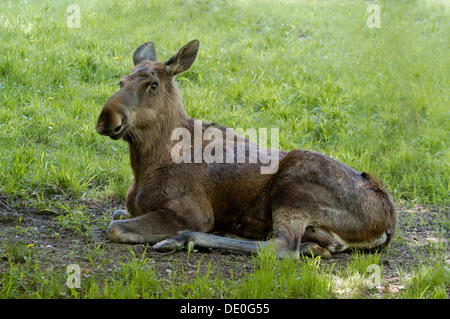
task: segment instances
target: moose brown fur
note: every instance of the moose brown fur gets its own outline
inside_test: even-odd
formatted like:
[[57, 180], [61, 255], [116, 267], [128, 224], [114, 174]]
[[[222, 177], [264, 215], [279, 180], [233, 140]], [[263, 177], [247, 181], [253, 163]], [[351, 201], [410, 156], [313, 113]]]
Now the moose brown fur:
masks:
[[[361, 173], [327, 156], [315, 152], [300, 150], [279, 153], [279, 170], [272, 174], [260, 174], [261, 163], [174, 163], [170, 155], [175, 142], [170, 138], [174, 128], [185, 128], [193, 133], [193, 122], [184, 109], [179, 90], [174, 80], [174, 76], [189, 69], [197, 55], [200, 41], [192, 40], [166, 62], [156, 62], [155, 46], [151, 41], [141, 45], [134, 54], [133, 59], [135, 66], [131, 73], [120, 80], [120, 90], [110, 97], [104, 106], [96, 126], [97, 132], [116, 140], [122, 138], [128, 143], [134, 179], [126, 195], [127, 211], [117, 211], [107, 230], [107, 236], [111, 241], [121, 243], [152, 243], [157, 250], [178, 249], [191, 240], [199, 247], [220, 248], [250, 252], [257, 252], [261, 247], [272, 245], [279, 256], [309, 254], [325, 256], [354, 248], [373, 249], [387, 245], [392, 237], [397, 223], [397, 216], [394, 204], [378, 182], [367, 173]], [[239, 239], [214, 235], [215, 232], [231, 233], [246, 239]], [[204, 124], [204, 131], [213, 124]], [[122, 215], [129, 219], [117, 220]]]

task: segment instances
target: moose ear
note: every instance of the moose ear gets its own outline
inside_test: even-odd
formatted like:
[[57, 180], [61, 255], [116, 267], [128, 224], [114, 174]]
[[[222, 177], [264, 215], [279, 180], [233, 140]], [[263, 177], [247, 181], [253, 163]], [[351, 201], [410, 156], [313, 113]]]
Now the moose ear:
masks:
[[170, 58], [166, 63], [165, 61], [166, 70], [173, 76], [182, 72], [188, 70], [195, 60], [198, 52], [199, 46], [199, 40], [192, 40], [180, 49], [178, 53]]
[[147, 42], [143, 44], [134, 52], [133, 58], [133, 62], [135, 66], [146, 60], [153, 61], [157, 62], [156, 61], [157, 57], [156, 55], [155, 46], [153, 42]]

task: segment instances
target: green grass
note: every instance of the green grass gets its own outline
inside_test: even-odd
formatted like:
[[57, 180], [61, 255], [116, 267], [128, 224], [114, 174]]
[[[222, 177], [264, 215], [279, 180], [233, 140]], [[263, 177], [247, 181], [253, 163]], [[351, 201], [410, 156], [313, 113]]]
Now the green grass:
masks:
[[247, 299], [260, 298], [306, 298], [310, 299], [317, 298], [331, 298], [335, 297], [333, 290], [333, 284], [330, 278], [329, 270], [319, 268], [320, 258], [311, 259], [307, 259], [300, 263], [297, 259], [287, 258], [278, 261], [274, 253], [268, 249], [260, 252], [258, 256], [254, 258], [255, 271], [249, 275], [239, 283], [238, 288], [230, 295], [234, 298], [242, 298]]
[[[180, 271], [172, 271], [167, 279], [158, 276], [157, 263], [145, 255], [145, 250], [141, 257], [133, 254], [126, 262], [120, 262], [107, 276], [103, 273], [105, 265], [91, 261], [93, 271], [85, 272], [82, 268], [81, 277], [81, 288], [76, 289], [67, 287], [65, 269], [53, 268], [42, 270], [37, 261], [33, 260], [32, 247], [27, 247], [23, 244], [10, 244], [5, 250], [10, 253], [9, 264], [9, 271], [0, 275], [0, 298], [126, 298], [130, 299], [151, 298], [239, 298], [243, 299], [266, 298], [365, 298], [378, 290], [367, 281], [370, 274], [369, 265], [379, 265], [379, 256], [359, 254], [354, 258], [347, 268], [335, 270], [333, 266], [323, 266], [319, 257], [306, 259], [301, 262], [291, 258], [278, 259], [272, 250], [266, 249], [253, 258], [255, 269], [242, 278], [224, 278], [219, 271], [213, 274], [210, 262], [205, 271], [200, 271], [202, 260], [198, 263], [197, 273], [193, 277], [186, 274], [183, 267]], [[450, 271], [444, 263], [438, 263], [432, 266], [418, 266], [410, 272], [402, 275], [403, 289], [395, 298], [448, 298], [447, 291], [450, 284]], [[384, 294], [384, 298], [392, 298], [392, 295]], [[97, 254], [102, 248], [95, 247]]]
[[201, 41], [199, 56], [192, 69], [178, 78], [188, 112], [192, 117], [217, 121], [229, 127], [279, 127], [281, 149], [303, 148], [323, 152], [357, 169], [371, 171], [382, 180], [395, 198], [422, 203], [446, 204], [448, 196], [449, 156], [449, 93], [447, 36], [449, 31], [448, 6], [440, 7], [439, 2], [421, 1], [381, 2], [381, 29], [371, 29], [366, 26], [367, 4], [363, 1], [334, 1], [330, 2], [284, 1], [277, 3], [270, 1], [174, 1], [158, 2], [80, 1], [81, 28], [68, 28], [66, 8], [71, 1], [40, 1], [24, 5], [14, 1], [2, 1], [0, 55], [0, 179], [2, 193], [21, 197], [36, 190], [48, 196], [63, 193], [75, 197], [87, 196], [124, 197], [131, 175], [126, 145], [98, 135], [94, 129], [95, 121], [107, 97], [115, 91], [118, 79], [130, 71], [132, 51], [145, 40], [155, 41], [160, 61], [166, 59], [190, 39], [197, 38]]
[[[81, 10], [81, 28], [67, 28], [67, 6], [74, 1], [10, 1], [0, 0], [0, 194], [13, 198], [33, 200], [33, 205], [38, 211], [58, 212], [55, 222], [62, 228], [81, 234], [90, 234], [92, 221], [80, 207], [73, 209], [57, 201], [60, 195], [77, 198], [123, 199], [132, 176], [126, 144], [105, 138], [95, 132], [95, 122], [106, 99], [117, 90], [117, 81], [132, 69], [132, 53], [143, 42], [153, 40], [160, 60], [167, 59], [189, 40], [196, 38], [201, 42], [198, 57], [191, 70], [177, 77], [189, 116], [236, 128], [278, 127], [280, 131], [280, 149], [300, 148], [323, 152], [356, 169], [372, 172], [382, 181], [397, 202], [448, 205], [450, 167], [449, 148], [449, 60], [448, 35], [450, 31], [449, 6], [443, 1], [412, 0], [381, 1], [381, 29], [371, 29], [366, 26], [368, 1], [338, 1], [180, 1], [76, 1]], [[9, 257], [10, 269], [0, 276], [0, 297], [163, 298], [171, 297], [252, 298], [334, 298], [336, 289], [348, 289], [353, 297], [364, 297], [369, 289], [365, 282], [368, 264], [382, 265], [378, 255], [354, 255], [349, 265], [341, 270], [318, 267], [319, 261], [313, 259], [300, 263], [289, 259], [277, 261], [267, 252], [254, 258], [254, 271], [244, 278], [232, 280], [199, 271], [194, 281], [181, 271], [167, 281], [159, 280], [151, 260], [144, 256], [133, 258], [116, 268], [108, 279], [95, 274], [83, 278], [82, 290], [67, 289], [64, 285], [66, 275], [62, 269], [41, 269], [24, 243], [7, 243], [4, 249]], [[404, 288], [398, 297], [415, 298], [447, 298], [448, 268], [443, 261], [412, 270], [404, 279]], [[91, 255], [102, 255], [101, 248], [92, 247]], [[447, 254], [446, 247], [437, 247], [439, 256]], [[345, 278], [359, 278], [348, 284]]]
[[447, 299], [448, 297], [446, 290], [450, 285], [450, 271], [447, 265], [440, 263], [432, 266], [423, 266], [423, 265], [416, 267], [412, 273], [412, 278], [404, 277], [405, 286], [405, 290], [402, 295], [403, 298], [420, 298]]
[[[197, 274], [191, 279], [182, 268], [181, 272], [174, 271], [168, 279], [162, 279], [157, 276], [156, 264], [144, 255], [140, 256], [134, 256], [114, 269], [111, 275], [106, 278], [99, 276], [95, 272], [88, 276], [82, 276], [80, 289], [69, 288], [65, 283], [67, 276], [63, 270], [40, 270], [37, 264], [28, 259], [28, 264], [24, 265], [15, 263], [10, 259], [10, 270], [0, 278], [0, 298], [63, 298], [67, 297], [84, 298], [234, 298], [329, 298], [335, 297], [332, 291], [333, 284], [329, 275], [329, 271], [320, 270], [319, 266], [320, 260], [315, 258], [301, 263], [294, 259], [277, 260], [276, 256], [271, 251], [267, 250], [254, 257], [256, 267], [254, 271], [244, 278], [239, 280], [231, 278], [225, 280], [219, 273], [213, 274], [209, 263], [205, 272], [200, 272], [201, 260], [198, 264]], [[95, 270], [102, 269], [100, 264]]]

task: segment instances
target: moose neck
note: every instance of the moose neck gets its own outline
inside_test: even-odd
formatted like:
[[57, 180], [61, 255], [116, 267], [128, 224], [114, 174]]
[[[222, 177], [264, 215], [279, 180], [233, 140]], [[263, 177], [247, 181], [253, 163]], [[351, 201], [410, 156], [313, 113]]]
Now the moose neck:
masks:
[[131, 165], [137, 181], [146, 171], [167, 165], [171, 161], [170, 154], [172, 145], [171, 136], [173, 129], [181, 127], [187, 127], [189, 117], [184, 108], [179, 91], [174, 81], [170, 85], [164, 97], [165, 109], [165, 114], [148, 127], [137, 130], [129, 134], [125, 140], [128, 142], [129, 146]]

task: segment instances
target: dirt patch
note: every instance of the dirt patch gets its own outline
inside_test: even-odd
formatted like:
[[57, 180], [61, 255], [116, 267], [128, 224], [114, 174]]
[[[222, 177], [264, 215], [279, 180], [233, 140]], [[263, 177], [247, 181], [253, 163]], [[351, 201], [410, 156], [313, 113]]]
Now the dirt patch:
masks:
[[[134, 256], [150, 258], [156, 267], [159, 276], [168, 278], [173, 272], [182, 270], [189, 276], [195, 277], [198, 270], [198, 264], [201, 260], [200, 271], [204, 272], [210, 266], [213, 275], [219, 273], [224, 278], [238, 279], [253, 270], [252, 255], [238, 254], [223, 250], [203, 250], [189, 254], [185, 251], [164, 254], [153, 251], [149, 245], [126, 245], [110, 243], [105, 236], [105, 229], [114, 209], [124, 208], [122, 203], [114, 201], [108, 203], [89, 200], [76, 201], [76, 204], [85, 207], [83, 214], [88, 214], [89, 227], [83, 228], [82, 223], [76, 227], [57, 221], [62, 212], [31, 207], [27, 202], [10, 202], [0, 196], [0, 273], [8, 270], [9, 264], [5, 246], [18, 244], [32, 247], [33, 257], [43, 269], [63, 270], [70, 264], [78, 264], [86, 272], [99, 271], [96, 265], [102, 265], [101, 270], [105, 276], [122, 262], [130, 261]], [[448, 209], [441, 209], [431, 206], [415, 205], [411, 207], [403, 206], [399, 208], [399, 222], [396, 234], [389, 248], [382, 254], [383, 278], [389, 287], [399, 285], [399, 270], [419, 265], [425, 260], [436, 258], [436, 250], [443, 252], [449, 262], [447, 249], [448, 227]], [[324, 260], [324, 264], [339, 266], [345, 266], [352, 258], [351, 253], [335, 254], [332, 259]], [[67, 201], [68, 206], [74, 206], [73, 200], [61, 199]]]
[[151, 246], [142, 244], [132, 245], [115, 244], [108, 241], [105, 235], [105, 230], [109, 218], [115, 209], [124, 208], [119, 202], [102, 203], [88, 200], [81, 201], [90, 215], [90, 236], [83, 234], [78, 230], [63, 226], [55, 220], [59, 214], [51, 211], [27, 207], [19, 203], [7, 204], [5, 199], [0, 197], [3, 203], [0, 207], [0, 247], [0, 273], [9, 269], [8, 257], [3, 244], [29, 246], [33, 251], [33, 259], [38, 261], [40, 266], [44, 269], [65, 269], [70, 264], [79, 264], [81, 268], [89, 272], [98, 264], [102, 264], [102, 268], [106, 273], [135, 257], [139, 258], [143, 256], [152, 260], [161, 276], [169, 276], [174, 272], [183, 269], [186, 274], [195, 278], [198, 268], [200, 260], [200, 271], [205, 271], [210, 266], [212, 276], [219, 271], [223, 278], [237, 278], [253, 269], [251, 255], [237, 254], [224, 250], [198, 250], [188, 255], [186, 251], [167, 253], [160, 253], [152, 250]]

